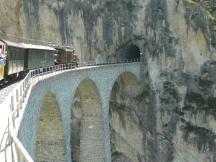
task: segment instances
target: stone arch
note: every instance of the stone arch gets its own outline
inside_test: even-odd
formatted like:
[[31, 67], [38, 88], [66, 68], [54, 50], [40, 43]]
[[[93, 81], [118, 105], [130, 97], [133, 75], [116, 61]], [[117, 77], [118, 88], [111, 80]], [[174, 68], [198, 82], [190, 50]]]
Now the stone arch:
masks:
[[125, 72], [120, 74], [113, 85], [110, 97], [109, 110], [110, 131], [110, 135], [111, 151], [112, 162], [124, 161], [131, 162], [129, 161], [138, 162], [144, 157], [143, 136], [142, 131], [139, 126], [139, 118], [136, 110], [138, 107], [136, 100], [140, 93], [140, 86], [139, 82], [137, 78], [133, 73], [129, 72]]
[[50, 162], [57, 161], [62, 162], [66, 162], [66, 151], [64, 139], [64, 131], [62, 118], [58, 103], [57, 102], [55, 95], [50, 91], [48, 91], [45, 95], [41, 106], [40, 115], [37, 131], [36, 150], [36, 161], [39, 162], [43, 161]]
[[72, 153], [72, 157], [73, 161], [86, 162], [92, 161], [103, 162], [105, 157], [104, 152], [104, 124], [102, 111], [101, 98], [97, 88], [95, 84], [92, 80], [88, 79], [84, 79], [79, 85], [76, 91], [73, 99], [71, 119], [71, 131], [72, 129], [71, 137]]

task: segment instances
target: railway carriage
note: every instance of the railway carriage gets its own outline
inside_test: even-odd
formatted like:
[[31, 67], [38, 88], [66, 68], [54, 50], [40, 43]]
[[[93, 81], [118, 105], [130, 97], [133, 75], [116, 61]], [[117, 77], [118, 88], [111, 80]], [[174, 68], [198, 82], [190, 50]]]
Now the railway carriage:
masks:
[[36, 45], [21, 43], [17, 43], [5, 40], [0, 40], [0, 53], [1, 51], [0, 60], [0, 85], [4, 84], [3, 83], [17, 80], [23, 78], [28, 70], [30, 70], [36, 68], [49, 66], [54, 65], [54, 59], [55, 49], [51, 47], [47, 46]]
[[26, 52], [25, 46], [19, 43], [17, 43], [5, 40], [0, 40], [1, 48], [1, 58], [2, 62], [0, 71], [1, 75], [1, 80], [7, 78], [5, 77], [9, 78], [19, 75], [20, 72], [23, 71], [24, 71], [24, 66], [25, 50]]
[[36, 45], [28, 44], [22, 44], [24, 45], [26, 49], [25, 62], [25, 69], [32, 69], [42, 67], [50, 66], [54, 65], [54, 59], [55, 49], [51, 47], [47, 46]]
[[0, 42], [0, 79], [1, 81], [4, 77], [4, 73], [5, 59], [5, 45], [1, 40]]
[[0, 58], [0, 79], [1, 81], [4, 77], [4, 68], [5, 62], [4, 64], [4, 59]]
[[[52, 47], [48, 46], [36, 45], [23, 43], [19, 43], [13, 42], [6, 40], [0, 40], [0, 88], [4, 87], [7, 83], [13, 82], [21, 79], [25, 76], [28, 71], [37, 68], [41, 68], [51, 66], [55, 64], [59, 64], [72, 63], [72, 64], [73, 65], [77, 66], [79, 60], [76, 54], [74, 48], [73, 48], [66, 46], [56, 46]], [[69, 64], [70, 67], [71, 65], [71, 64]]]

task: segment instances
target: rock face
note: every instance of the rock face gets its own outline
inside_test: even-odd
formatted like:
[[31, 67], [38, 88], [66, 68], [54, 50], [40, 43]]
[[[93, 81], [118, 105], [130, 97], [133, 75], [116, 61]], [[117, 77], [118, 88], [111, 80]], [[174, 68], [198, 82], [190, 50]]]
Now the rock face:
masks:
[[[99, 62], [122, 58], [138, 58], [137, 53], [142, 52], [144, 56], [142, 65], [143, 79], [135, 96], [125, 93], [123, 86], [128, 83], [122, 83], [119, 79], [113, 89], [112, 98], [114, 103], [110, 102], [110, 130], [112, 149], [112, 158], [114, 162], [128, 161], [165, 162], [169, 161], [216, 162], [216, 80], [215, 45], [212, 31], [205, 10], [199, 5], [188, 0], [106, 0], [52, 0], [48, 1], [44, 0], [2, 0], [0, 8], [0, 28], [2, 37], [14, 40], [22, 37], [66, 44], [74, 46], [81, 60], [93, 60]], [[129, 97], [129, 101], [122, 98], [122, 94]], [[80, 124], [78, 118], [76, 124]]]
[[110, 136], [112, 156], [112, 162], [123, 162], [125, 161], [130, 162], [137, 162], [145, 160], [144, 147], [144, 120], [141, 119], [144, 114], [143, 112], [144, 106], [139, 104], [140, 97], [139, 96], [140, 90], [139, 92], [140, 87], [137, 81], [132, 77], [131, 78], [129, 74], [128, 77], [120, 76], [116, 82], [112, 90], [111, 98], [110, 103], [110, 113], [109, 111], [110, 119]]

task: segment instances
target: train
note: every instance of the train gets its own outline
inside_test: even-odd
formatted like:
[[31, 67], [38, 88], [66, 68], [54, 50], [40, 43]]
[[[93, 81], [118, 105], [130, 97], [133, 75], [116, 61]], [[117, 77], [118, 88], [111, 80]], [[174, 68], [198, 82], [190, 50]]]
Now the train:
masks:
[[78, 67], [78, 63], [79, 59], [75, 53], [75, 49], [68, 46], [52, 45], [48, 46], [32, 44], [14, 42], [7, 40], [0, 39], [0, 89], [16, 81], [20, 80], [25, 77], [29, 70], [51, 66], [58, 64], [73, 63]]
[[74, 64], [78, 65], [79, 58], [78, 57], [75, 53], [75, 49], [69, 46], [65, 46], [53, 45], [55, 46], [51, 46], [56, 49], [55, 60], [55, 64], [60, 64], [67, 63], [71, 62], [69, 63], [76, 63]]

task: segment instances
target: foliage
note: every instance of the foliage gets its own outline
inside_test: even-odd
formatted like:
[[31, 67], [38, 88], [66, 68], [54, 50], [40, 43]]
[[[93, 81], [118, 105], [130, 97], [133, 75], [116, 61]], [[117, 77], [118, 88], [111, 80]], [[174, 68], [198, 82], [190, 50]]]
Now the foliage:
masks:
[[[210, 130], [203, 127], [196, 126], [189, 122], [183, 122], [184, 124], [184, 126], [182, 127], [184, 131], [184, 138], [186, 141], [190, 140], [192, 142], [194, 139], [197, 143], [198, 149], [204, 151], [209, 147], [210, 151], [216, 150], [215, 149], [215, 143], [216, 135]], [[190, 135], [190, 134], [195, 134], [191, 136]]]
[[187, 98], [190, 102], [191, 103], [198, 103], [196, 104], [200, 105], [204, 103], [204, 100], [201, 94], [195, 92], [191, 92], [187, 94]]
[[198, 5], [204, 8], [206, 12], [210, 27], [211, 32], [212, 30], [211, 37], [211, 43], [213, 47], [216, 47], [216, 1], [214, 0], [183, 0], [189, 5]]

